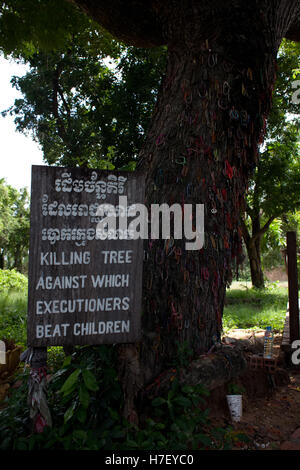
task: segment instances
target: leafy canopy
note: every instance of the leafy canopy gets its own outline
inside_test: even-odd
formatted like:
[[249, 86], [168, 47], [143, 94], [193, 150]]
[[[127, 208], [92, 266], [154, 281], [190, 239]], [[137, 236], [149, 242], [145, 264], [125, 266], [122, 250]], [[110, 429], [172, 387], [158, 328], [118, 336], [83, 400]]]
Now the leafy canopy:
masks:
[[38, 52], [28, 59], [30, 70], [24, 77], [14, 77], [12, 83], [23, 95], [22, 99], [16, 100], [14, 106], [2, 113], [4, 116], [9, 112], [14, 115], [17, 128], [20, 132], [31, 133], [33, 137], [41, 146], [47, 163], [65, 166], [89, 166], [95, 168], [119, 168], [136, 160], [149, 124], [159, 85], [165, 66], [165, 49], [161, 48], [153, 50], [130, 48], [125, 48], [120, 45], [116, 46], [112, 57], [104, 58], [95, 45], [95, 31], [89, 26], [86, 30], [75, 35], [68, 44], [68, 48], [50, 52]]
[[247, 197], [248, 215], [253, 212], [255, 216], [259, 213], [267, 220], [281, 215], [285, 211], [295, 210], [300, 202], [300, 161], [299, 157], [300, 133], [300, 123], [299, 104], [293, 102], [292, 96], [294, 92], [293, 84], [297, 67], [300, 62], [300, 44], [293, 43], [288, 41], [283, 41], [278, 58], [278, 70], [276, 84], [273, 95], [273, 106], [268, 120], [265, 146], [261, 153], [259, 162], [250, 185]]
[[93, 44], [106, 54], [110, 53], [113, 42], [110, 35], [88, 17], [80, 10], [70, 3], [64, 0], [7, 0], [0, 2], [0, 49], [6, 56], [11, 54], [15, 57], [29, 58], [34, 52], [39, 50], [50, 51], [65, 47], [75, 34], [81, 31], [85, 31], [88, 26], [92, 25], [96, 35], [98, 35], [98, 40]]

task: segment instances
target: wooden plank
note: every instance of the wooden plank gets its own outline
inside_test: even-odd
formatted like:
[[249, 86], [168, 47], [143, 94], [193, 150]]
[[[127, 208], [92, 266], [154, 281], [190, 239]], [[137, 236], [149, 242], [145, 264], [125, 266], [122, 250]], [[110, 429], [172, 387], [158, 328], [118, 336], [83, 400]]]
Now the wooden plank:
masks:
[[107, 214], [99, 212], [99, 205], [109, 204], [115, 207], [119, 205], [119, 196], [127, 196], [129, 205], [144, 202], [144, 177], [140, 173], [100, 171], [90, 169], [32, 166], [30, 258], [29, 263], [28, 338], [29, 346], [39, 347], [55, 345], [69, 345], [125, 343], [135, 342], [140, 339], [140, 330], [143, 248], [143, 240], [123, 239], [124, 231], [117, 232], [118, 239], [101, 239], [97, 230], [98, 223]]
[[299, 327], [299, 316], [298, 293], [298, 284], [297, 261], [297, 245], [296, 232], [292, 231], [287, 233], [287, 246], [288, 268], [288, 281], [289, 303], [289, 320], [290, 338], [290, 342], [300, 338]]

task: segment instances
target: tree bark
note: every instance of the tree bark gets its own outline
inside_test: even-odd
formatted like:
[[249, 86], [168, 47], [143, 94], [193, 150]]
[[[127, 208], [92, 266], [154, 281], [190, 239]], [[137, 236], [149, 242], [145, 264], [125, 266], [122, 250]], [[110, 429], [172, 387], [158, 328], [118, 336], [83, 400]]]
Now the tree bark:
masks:
[[239, 343], [235, 349], [229, 346], [223, 346], [217, 349], [208, 355], [204, 355], [191, 362], [189, 368], [172, 368], [165, 371], [152, 383], [147, 386], [143, 393], [143, 396], [152, 399], [157, 396], [161, 396], [167, 392], [175, 376], [178, 378], [180, 383], [184, 384], [188, 384], [192, 386], [198, 385], [202, 385], [206, 390], [210, 391], [222, 386], [228, 382], [244, 373], [247, 369], [247, 364], [246, 355], [243, 354], [242, 347]]
[[[258, 14], [244, 6], [233, 14], [230, 24], [222, 24], [222, 18], [210, 17], [211, 11], [181, 9], [178, 5], [169, 13], [166, 34], [169, 38], [169, 54], [167, 71], [153, 118], [152, 126], [141, 155], [141, 166], [147, 174], [146, 199], [148, 205], [158, 203], [205, 204], [205, 247], [199, 251], [185, 251], [185, 240], [175, 240], [172, 248], [162, 240], [150, 240], [145, 247], [147, 259], [144, 270], [143, 340], [139, 350], [144, 382], [148, 382], [176, 358], [179, 344], [185, 343], [196, 355], [205, 352], [220, 338], [225, 291], [232, 278], [232, 265], [238, 262], [241, 251], [241, 230], [239, 216], [243, 203], [249, 175], [256, 165], [258, 143], [261, 139], [266, 116], [270, 109], [272, 90], [275, 78], [275, 64], [278, 42], [267, 32], [275, 19], [270, 8]], [[209, 39], [203, 40], [203, 29]]]

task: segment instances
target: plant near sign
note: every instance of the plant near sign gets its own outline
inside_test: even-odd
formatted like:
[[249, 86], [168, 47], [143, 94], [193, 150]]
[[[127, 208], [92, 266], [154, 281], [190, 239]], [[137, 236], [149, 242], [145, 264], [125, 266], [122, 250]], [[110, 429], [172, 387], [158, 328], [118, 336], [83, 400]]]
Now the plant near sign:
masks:
[[[89, 392], [95, 392], [99, 390], [94, 374], [90, 370], [84, 369], [79, 366], [69, 376], [61, 388], [61, 392], [64, 398], [71, 399], [71, 403], [64, 415], [64, 423], [68, 422], [76, 412], [76, 418], [82, 423], [86, 422], [87, 410], [89, 406], [91, 397]], [[76, 392], [77, 399], [73, 400], [73, 393]], [[71, 362], [71, 357], [69, 356], [66, 360]]]
[[222, 429], [213, 427], [209, 421], [209, 413], [205, 399], [208, 395], [207, 391], [200, 386], [183, 386], [179, 383], [175, 370], [171, 388], [167, 394], [156, 398], [149, 403], [138, 427], [125, 421], [121, 416], [122, 402], [122, 394], [117, 374], [115, 350], [106, 346], [88, 347], [76, 347], [72, 356], [66, 357], [63, 364], [52, 377], [48, 386], [48, 403], [53, 419], [53, 428], [47, 428], [40, 434], [32, 434], [27, 403], [27, 392], [28, 369], [16, 378], [22, 380], [22, 386], [14, 390], [6, 403], [6, 408], [0, 411], [0, 450], [26, 450], [59, 449], [94, 450], [104, 449], [113, 450], [158, 450], [227, 449], [232, 446], [231, 428]]
[[117, 402], [120, 398], [121, 392], [117, 379], [117, 374], [114, 368], [110, 364], [114, 363], [113, 358], [113, 351], [107, 347], [90, 348], [82, 347], [77, 350], [73, 355], [66, 358], [62, 367], [52, 378], [52, 385], [57, 391], [58, 395], [65, 410], [63, 416], [63, 422], [65, 427], [69, 422], [85, 425], [92, 429], [97, 425], [97, 417], [105, 415], [103, 408], [109, 408], [110, 404], [110, 400]]

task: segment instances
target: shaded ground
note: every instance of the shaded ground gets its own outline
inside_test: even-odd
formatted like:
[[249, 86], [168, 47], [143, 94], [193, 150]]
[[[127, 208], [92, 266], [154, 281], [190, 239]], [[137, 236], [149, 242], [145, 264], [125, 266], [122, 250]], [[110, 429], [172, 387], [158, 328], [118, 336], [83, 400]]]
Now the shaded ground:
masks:
[[[226, 425], [231, 424], [235, 431], [240, 431], [249, 436], [250, 442], [246, 444], [237, 441], [236, 448], [267, 450], [300, 450], [300, 368], [288, 369], [284, 361], [284, 356], [280, 349], [281, 341], [281, 335], [276, 335], [274, 343], [274, 354], [278, 359], [278, 365], [289, 375], [290, 383], [275, 387], [272, 391], [265, 396], [259, 397], [251, 397], [243, 396], [243, 415], [240, 423], [232, 423], [228, 411], [214, 414], [217, 423]], [[262, 339], [264, 333], [262, 330], [254, 333], [248, 330], [235, 330], [229, 334], [230, 338], [241, 339], [247, 339], [254, 335], [258, 340]], [[255, 380], [255, 372], [252, 379]], [[258, 373], [257, 380], [260, 380]]]

